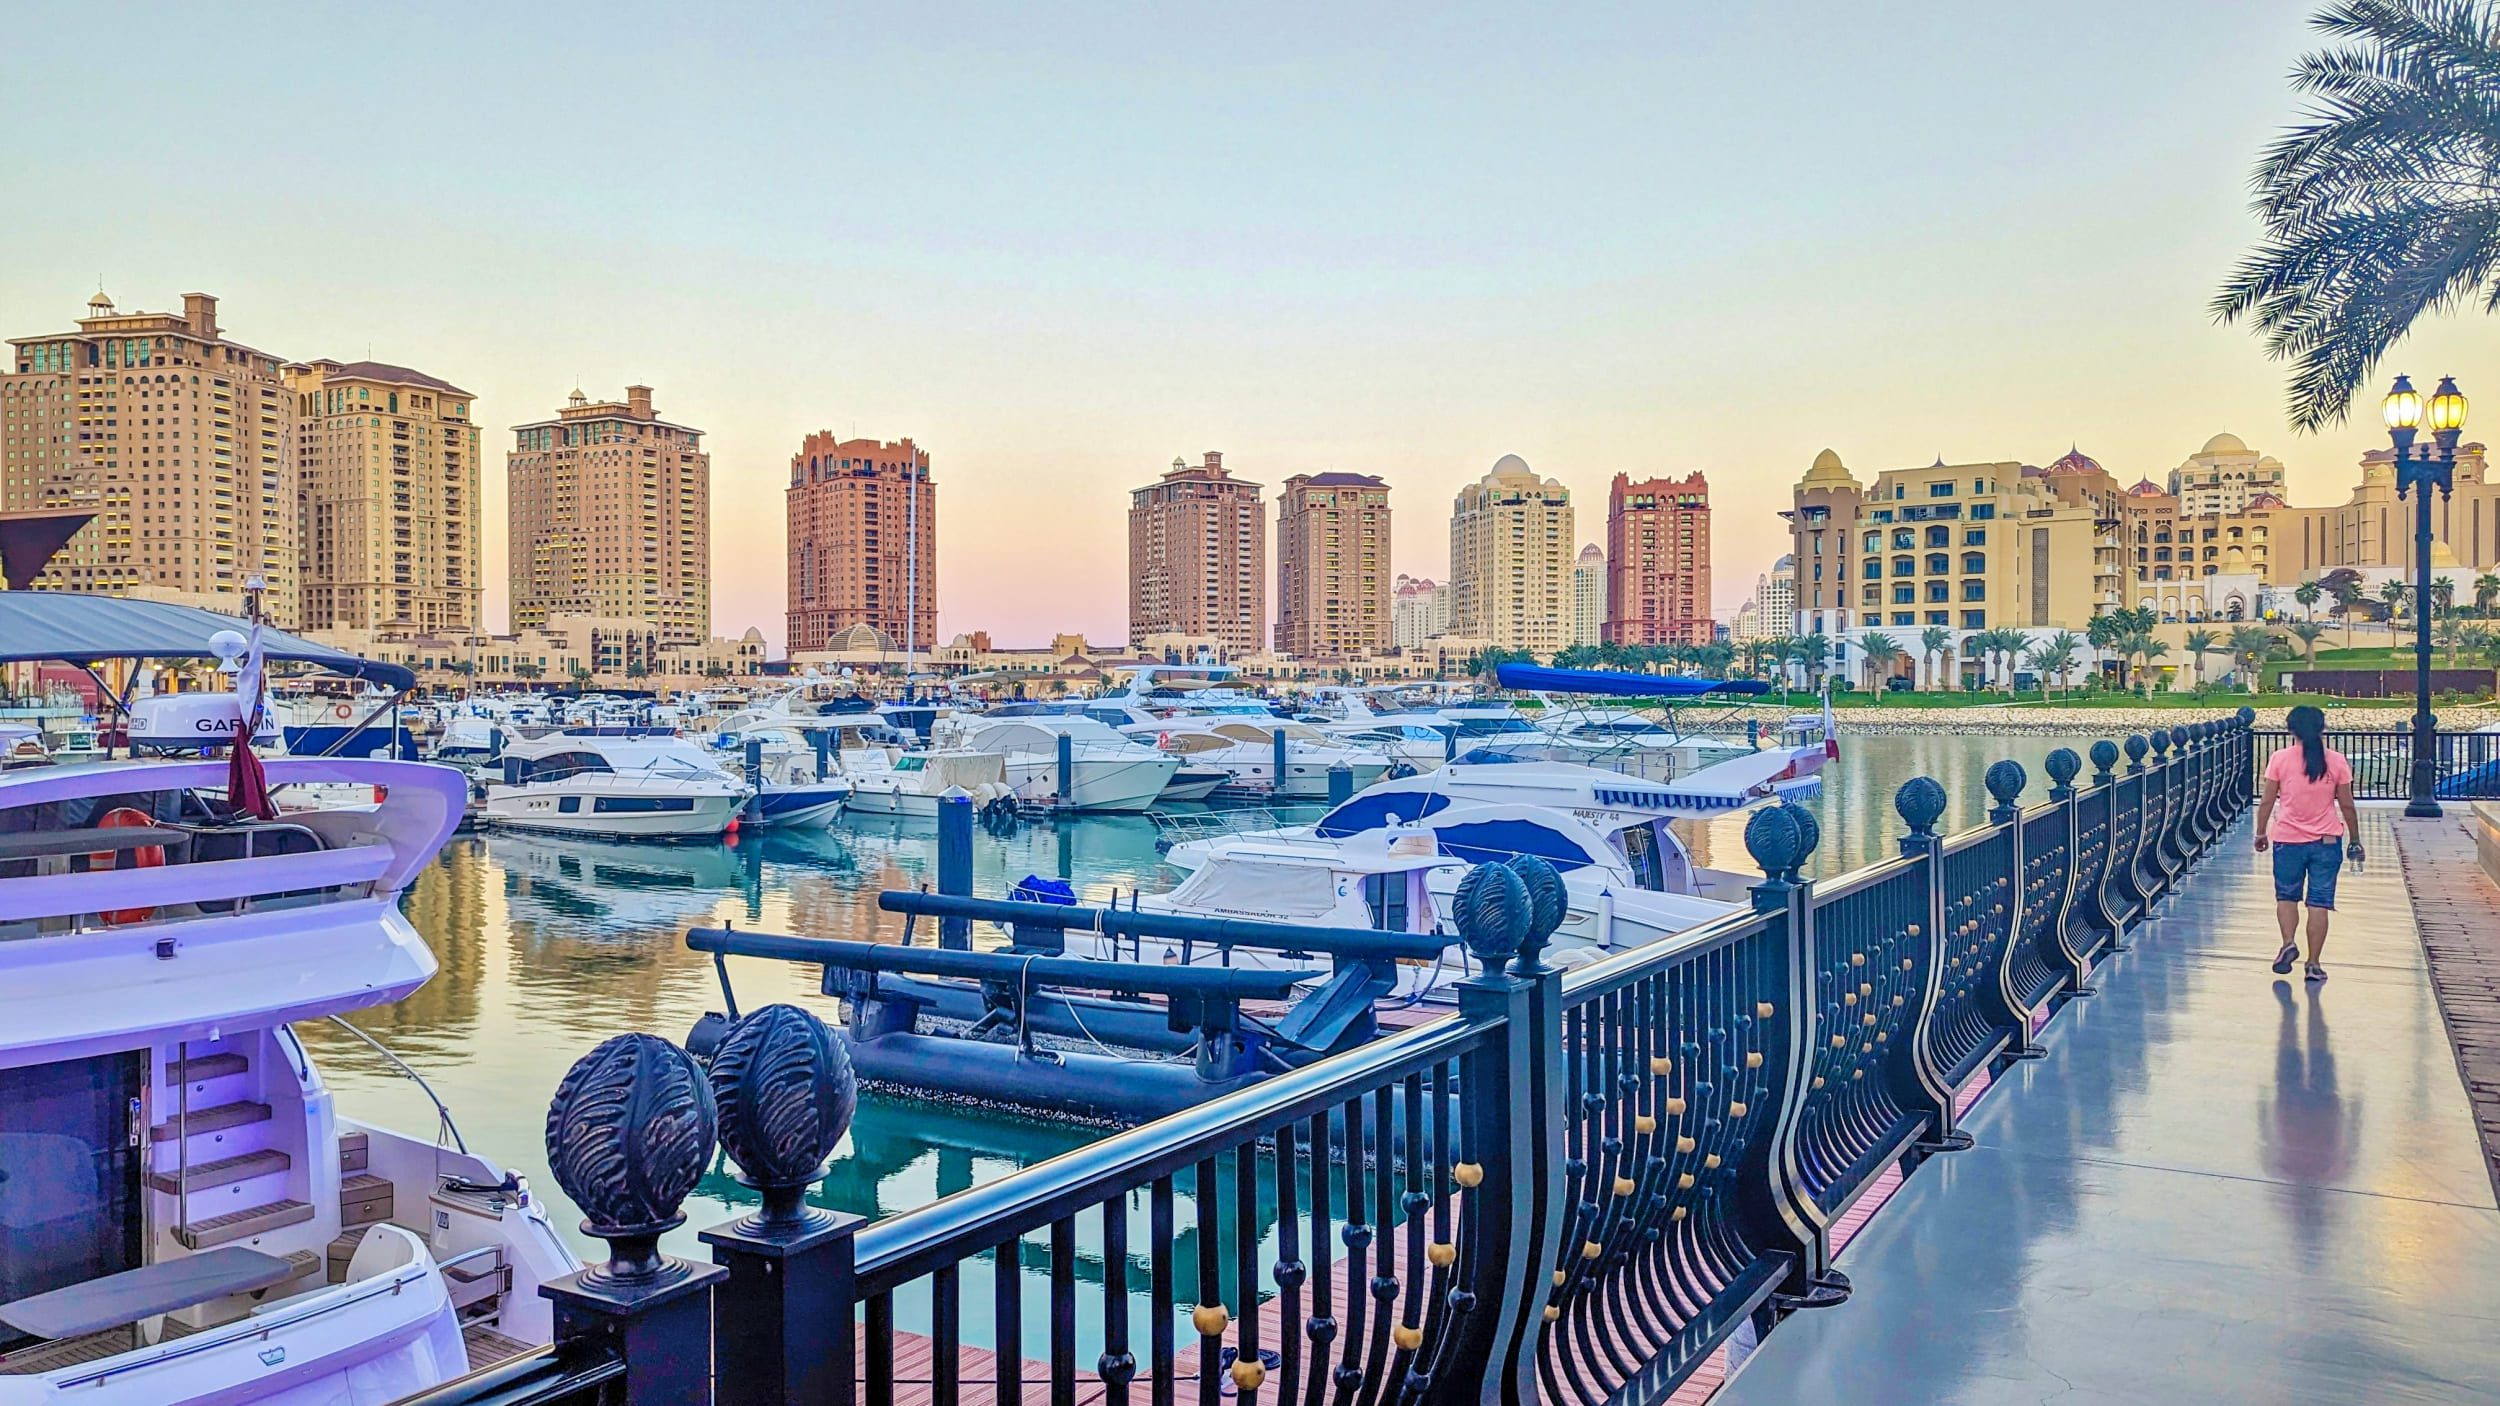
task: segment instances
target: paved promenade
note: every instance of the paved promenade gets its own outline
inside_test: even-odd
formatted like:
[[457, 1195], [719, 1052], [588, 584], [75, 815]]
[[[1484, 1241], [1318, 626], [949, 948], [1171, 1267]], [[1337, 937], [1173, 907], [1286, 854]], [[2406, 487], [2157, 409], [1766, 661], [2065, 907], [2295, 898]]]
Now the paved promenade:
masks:
[[2096, 978], [2102, 994], [2070, 1004], [2043, 1033], [2049, 1057], [2010, 1070], [1965, 1121], [1978, 1146], [1922, 1167], [1839, 1257], [1859, 1292], [1843, 1307], [1790, 1317], [1713, 1400], [1719, 1406], [1790, 1406], [1794, 1403], [2492, 1402], [2500, 1399], [2500, 1209], [2427, 970], [2394, 839], [2395, 809], [2364, 808], [2369, 871], [2346, 874], [2323, 988], [2266, 969], [2276, 944], [2266, 861], [2249, 850], [2247, 818]]

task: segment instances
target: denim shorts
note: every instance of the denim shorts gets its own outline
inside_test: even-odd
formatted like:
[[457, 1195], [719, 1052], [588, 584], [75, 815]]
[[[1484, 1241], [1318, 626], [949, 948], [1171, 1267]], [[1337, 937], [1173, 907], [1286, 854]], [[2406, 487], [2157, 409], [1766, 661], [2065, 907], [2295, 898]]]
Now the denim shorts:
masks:
[[2276, 897], [2279, 902], [2303, 902], [2314, 908], [2332, 910], [2335, 906], [2337, 882], [2344, 855], [2344, 841], [2340, 838], [2296, 843], [2274, 843], [2271, 848]]

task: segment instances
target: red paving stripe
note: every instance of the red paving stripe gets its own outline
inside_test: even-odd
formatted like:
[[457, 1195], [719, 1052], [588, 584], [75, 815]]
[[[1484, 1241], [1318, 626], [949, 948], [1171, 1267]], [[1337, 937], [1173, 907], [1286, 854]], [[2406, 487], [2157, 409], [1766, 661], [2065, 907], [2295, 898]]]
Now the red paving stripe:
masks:
[[2434, 991], [2480, 1135], [2496, 1194], [2500, 1192], [2500, 892], [2481, 868], [2469, 826], [2472, 817], [2453, 813], [2434, 822], [2398, 821], [2393, 824], [2403, 877], [2409, 892]]

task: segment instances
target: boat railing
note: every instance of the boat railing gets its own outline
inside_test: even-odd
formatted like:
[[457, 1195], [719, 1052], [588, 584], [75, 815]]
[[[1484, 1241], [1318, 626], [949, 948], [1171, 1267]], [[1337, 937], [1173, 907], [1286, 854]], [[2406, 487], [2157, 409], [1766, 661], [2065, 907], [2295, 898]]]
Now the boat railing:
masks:
[[[622, 1345], [632, 1400], [943, 1403], [1045, 1387], [1053, 1399], [1318, 1398], [1349, 1406], [1536, 1400], [1566, 1406], [1665, 1400], [1740, 1328], [1843, 1302], [1851, 1286], [1831, 1262], [1834, 1225], [1883, 1178], [1972, 1146], [1958, 1110], [1978, 1080], [2042, 1053], [2033, 1032], [2252, 802], [2255, 743], [2245, 714], [2091, 747], [2092, 780], [2072, 749], [2050, 754], [2048, 804], [2024, 809], [2025, 769], [2008, 760], [1987, 769], [1987, 819], [1959, 835], [1940, 835], [1945, 789], [1922, 777], [1899, 788], [1899, 856], [1825, 882], [1806, 877], [1820, 825], [1794, 804], [1754, 811], [1744, 841], [1763, 874], [1744, 913], [1563, 973], [1538, 956], [1560, 915], [1532, 898], [1554, 879], [1537, 864], [1475, 867], [1456, 911], [1480, 972], [1459, 984], [1456, 1016], [1361, 1045], [924, 1206], [866, 1224], [797, 1213], [843, 1126], [798, 1101], [835, 1067], [835, 1037], [808, 1013], [785, 1005], [746, 1013], [711, 1056], [723, 1142], [766, 1198], [764, 1213], [705, 1232], [715, 1267], [657, 1257], [650, 1238], [714, 1161], [693, 1058], [650, 1036], [620, 1037], [574, 1066], [549, 1122], [559, 1181], [612, 1241], [612, 1265], [555, 1285], [560, 1355], [593, 1340]], [[587, 1400], [555, 1390], [501, 1400]]]
[[349, 1022], [344, 1017], [335, 1014], [325, 1017], [329, 1022], [372, 1049], [400, 1074], [414, 1083], [433, 1106], [438, 1116], [439, 1127], [438, 1136], [448, 1135], [455, 1150], [466, 1156], [468, 1149], [449, 1108], [423, 1075], [374, 1036]]
[[1192, 812], [1148, 811], [1148, 817], [1158, 830], [1158, 848], [1166, 849], [1183, 842], [1291, 829], [1295, 825], [1270, 807], [1236, 807]]

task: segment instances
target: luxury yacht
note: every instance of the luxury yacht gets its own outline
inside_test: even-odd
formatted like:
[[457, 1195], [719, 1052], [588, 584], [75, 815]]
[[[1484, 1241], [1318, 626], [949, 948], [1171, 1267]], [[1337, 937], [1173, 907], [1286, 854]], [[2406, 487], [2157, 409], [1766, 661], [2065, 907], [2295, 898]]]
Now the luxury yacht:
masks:
[[722, 769], [712, 754], [668, 730], [565, 729], [533, 738], [507, 740], [502, 756], [503, 781], [487, 785], [480, 819], [487, 824], [559, 834], [638, 839], [699, 839], [719, 836], [741, 818], [751, 794], [749, 785]]
[[[1003, 759], [1006, 781], [1020, 798], [1063, 804], [1077, 810], [1124, 812], [1143, 811], [1159, 800], [1180, 768], [1180, 759], [1122, 734], [1089, 717], [1010, 708], [988, 716], [962, 715], [938, 720], [935, 735], [940, 747], [997, 754]], [[1061, 752], [1063, 738], [1067, 747], [1067, 775], [1062, 777]]]
[[[467, 786], [450, 768], [405, 761], [274, 757], [264, 765], [270, 789], [343, 788], [379, 797], [373, 806], [257, 818], [228, 804], [229, 761], [199, 757], [36, 766], [0, 772], [0, 1109], [0, 1403], [90, 1402], [110, 1406], [388, 1401], [548, 1342], [552, 1309], [538, 1287], [580, 1267], [523, 1179], [466, 1147], [447, 1109], [432, 1136], [406, 1134], [347, 1115], [296, 1032], [304, 1022], [332, 1022], [372, 1045], [345, 1017], [405, 998], [437, 971], [435, 955], [399, 910], [399, 896], [456, 829]], [[187, 607], [46, 593], [0, 592], [0, 661], [208, 658], [241, 623]], [[268, 631], [266, 658], [304, 660], [405, 688], [406, 672]], [[234, 695], [189, 694], [184, 717], [207, 733], [240, 731]]]

